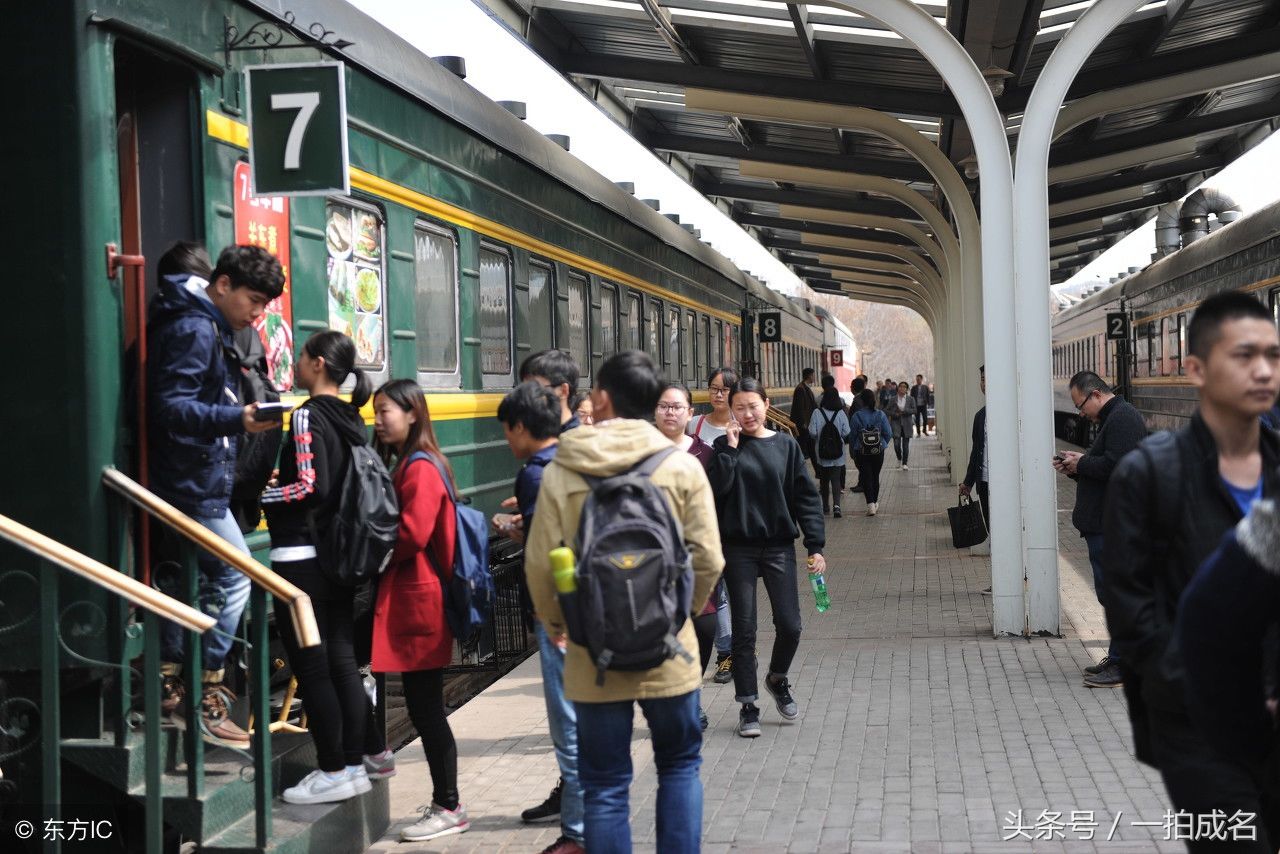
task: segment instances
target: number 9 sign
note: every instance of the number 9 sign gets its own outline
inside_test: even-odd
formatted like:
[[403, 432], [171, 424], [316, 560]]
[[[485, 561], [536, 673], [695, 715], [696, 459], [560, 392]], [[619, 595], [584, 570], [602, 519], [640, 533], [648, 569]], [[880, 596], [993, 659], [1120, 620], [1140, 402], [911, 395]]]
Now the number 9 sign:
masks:
[[759, 338], [760, 343], [782, 342], [782, 321], [781, 312], [762, 312], [758, 314]]
[[251, 190], [254, 195], [325, 195], [349, 192], [345, 72], [343, 62], [257, 65], [245, 69], [245, 85], [249, 131], [249, 157], [251, 172]]

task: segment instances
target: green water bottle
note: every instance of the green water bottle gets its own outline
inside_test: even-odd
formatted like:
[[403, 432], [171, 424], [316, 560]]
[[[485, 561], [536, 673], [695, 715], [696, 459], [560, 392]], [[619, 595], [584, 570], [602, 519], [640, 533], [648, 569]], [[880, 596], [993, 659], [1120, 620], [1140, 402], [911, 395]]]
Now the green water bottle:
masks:
[[811, 585], [814, 593], [816, 610], [820, 613], [826, 612], [830, 606], [830, 601], [825, 582], [824, 575], [820, 574], [810, 575]]
[[576, 569], [576, 557], [572, 549], [562, 546], [549, 551], [549, 555], [554, 583], [558, 593], [565, 595], [574, 593], [576, 589], [575, 573]]

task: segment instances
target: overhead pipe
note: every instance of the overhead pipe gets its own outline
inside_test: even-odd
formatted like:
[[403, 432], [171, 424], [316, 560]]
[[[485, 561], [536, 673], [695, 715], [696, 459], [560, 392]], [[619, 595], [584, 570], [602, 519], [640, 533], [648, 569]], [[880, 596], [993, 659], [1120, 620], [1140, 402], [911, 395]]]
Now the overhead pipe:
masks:
[[1164, 257], [1177, 251], [1181, 247], [1178, 221], [1180, 204], [1175, 201], [1161, 206], [1157, 213], [1155, 224], [1155, 236], [1156, 250], [1152, 260]]
[[1214, 214], [1220, 223], [1226, 224], [1234, 221], [1243, 215], [1240, 205], [1224, 192], [1215, 188], [1200, 187], [1184, 200], [1179, 211], [1178, 223], [1180, 236], [1184, 247], [1209, 233], [1208, 214]]

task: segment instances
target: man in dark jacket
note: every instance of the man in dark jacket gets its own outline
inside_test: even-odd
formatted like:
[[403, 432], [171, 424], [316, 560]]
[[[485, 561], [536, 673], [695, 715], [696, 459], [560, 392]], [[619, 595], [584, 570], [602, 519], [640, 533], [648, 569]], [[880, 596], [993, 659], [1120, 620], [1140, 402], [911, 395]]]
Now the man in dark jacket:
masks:
[[931, 392], [928, 386], [924, 384], [924, 378], [922, 374], [916, 374], [915, 383], [910, 390], [910, 395], [916, 402], [915, 427], [915, 436], [928, 435], [928, 416], [927, 411], [930, 404]]
[[[248, 550], [241, 530], [229, 508], [240, 434], [279, 429], [280, 423], [255, 421], [256, 404], [244, 405], [238, 400], [238, 365], [234, 358], [233, 334], [254, 322], [284, 287], [281, 263], [263, 248], [233, 245], [223, 250], [208, 280], [189, 273], [173, 272], [173, 255], [160, 259], [161, 284], [148, 318], [147, 408], [150, 440], [148, 467], [152, 491], [246, 554]], [[208, 740], [248, 749], [249, 737], [227, 717], [229, 693], [222, 687], [225, 659], [249, 594], [249, 579], [201, 550], [201, 608], [218, 618], [217, 629], [204, 637], [202, 709]], [[162, 669], [165, 679], [165, 707], [172, 712], [182, 698], [180, 675], [184, 657], [182, 629], [166, 623], [162, 633]]]
[[[1111, 387], [1094, 372], [1081, 370], [1069, 380], [1069, 392], [1077, 409], [1083, 416], [1101, 426], [1088, 452], [1062, 451], [1054, 459], [1054, 468], [1076, 481], [1076, 498], [1071, 521], [1085, 540], [1092, 569], [1096, 594], [1100, 603], [1104, 604], [1103, 547], [1103, 511], [1107, 483], [1120, 460], [1137, 447], [1147, 432], [1142, 416], [1130, 403], [1112, 393]], [[1084, 685], [1093, 688], [1113, 688], [1122, 685], [1122, 674], [1114, 648], [1109, 650], [1104, 660], [1085, 668]]]
[[[960, 493], [968, 498], [976, 486], [976, 489], [987, 530], [990, 533], [989, 474], [987, 454], [986, 411], [984, 406], [975, 413], [972, 425], [971, 440], [971, 449], [965, 477], [959, 488]], [[989, 554], [989, 546], [983, 544], [972, 549], [971, 554]], [[980, 388], [985, 395], [985, 365], [980, 365]], [[980, 591], [985, 595], [991, 595], [991, 587], [989, 586]]]
[[793, 391], [789, 416], [798, 429], [797, 439], [805, 456], [813, 465], [817, 474], [818, 463], [815, 454], [815, 444], [808, 432], [808, 426], [814, 412], [817, 408], [817, 393], [815, 389], [816, 372], [814, 368], [805, 368], [802, 372], [802, 380]]
[[[1202, 735], [1190, 719], [1184, 693], [1182, 654], [1173, 636], [1178, 600], [1198, 568], [1257, 499], [1280, 495], [1280, 436], [1261, 428], [1259, 416], [1271, 406], [1280, 388], [1280, 338], [1267, 309], [1249, 295], [1232, 292], [1206, 299], [1193, 315], [1188, 330], [1187, 377], [1199, 392], [1199, 409], [1184, 429], [1151, 436], [1117, 465], [1110, 482], [1104, 512], [1106, 611], [1112, 638], [1121, 659], [1137, 758], [1159, 769], [1176, 809], [1206, 817], [1217, 809], [1228, 815], [1260, 812], [1258, 786], [1248, 767], [1226, 755]], [[1269, 851], [1264, 822], [1258, 822], [1255, 845], [1236, 844], [1229, 850]], [[1202, 839], [1190, 845], [1192, 851], [1220, 850]]]

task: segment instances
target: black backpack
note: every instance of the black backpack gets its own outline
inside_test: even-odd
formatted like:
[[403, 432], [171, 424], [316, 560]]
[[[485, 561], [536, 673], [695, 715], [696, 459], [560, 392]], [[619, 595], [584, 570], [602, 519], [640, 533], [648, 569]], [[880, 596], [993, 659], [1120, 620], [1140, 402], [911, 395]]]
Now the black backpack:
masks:
[[858, 442], [856, 453], [867, 455], [879, 455], [882, 451], [882, 436], [879, 427], [869, 427], [858, 430]]
[[351, 457], [337, 493], [336, 511], [321, 532], [315, 523], [315, 509], [308, 514], [308, 522], [321, 571], [336, 584], [355, 586], [375, 578], [386, 569], [396, 542], [399, 522], [399, 509], [392, 481], [382, 461], [366, 443], [351, 446]]
[[[231, 498], [231, 510], [243, 532], [248, 533], [257, 528], [261, 513], [258, 499], [271, 477], [276, 466], [283, 439], [283, 430], [269, 430], [261, 433], [242, 434], [239, 439], [235, 475]], [[230, 369], [238, 371], [238, 396], [242, 404], [278, 402], [281, 396], [269, 378], [265, 350], [256, 330], [250, 326], [235, 334], [235, 347], [225, 354], [231, 363]]]
[[603, 685], [606, 670], [642, 671], [654, 668], [678, 654], [690, 662], [695, 660], [676, 638], [690, 614], [693, 583], [692, 566], [680, 526], [660, 488], [651, 483], [651, 474], [676, 450], [675, 446], [657, 452], [628, 470], [607, 478], [583, 476], [592, 490], [582, 507], [576, 542], [576, 593], [565, 598], [567, 623], [571, 639], [588, 650], [597, 670], [596, 685]]
[[844, 443], [834, 422], [834, 417], [840, 413], [828, 413], [828, 410], [820, 409], [825, 423], [820, 432], [817, 447], [818, 457], [825, 460], [840, 459], [843, 455], [843, 447]]

